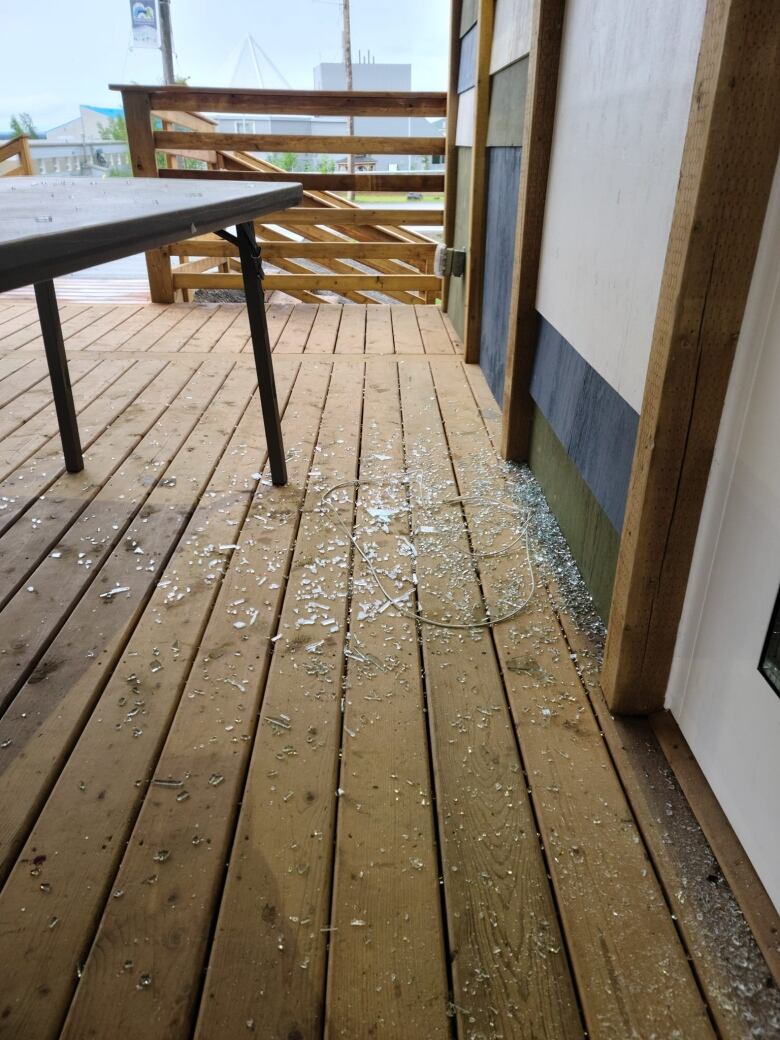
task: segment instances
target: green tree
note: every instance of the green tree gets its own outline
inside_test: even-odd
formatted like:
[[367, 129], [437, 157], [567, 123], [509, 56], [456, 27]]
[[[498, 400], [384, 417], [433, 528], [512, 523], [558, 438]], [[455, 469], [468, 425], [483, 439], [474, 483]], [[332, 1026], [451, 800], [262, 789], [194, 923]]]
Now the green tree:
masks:
[[37, 139], [41, 136], [35, 127], [29, 114], [25, 112], [21, 112], [17, 115], [13, 113], [10, 123], [10, 127], [13, 133], [18, 136], [25, 135], [33, 139]]
[[123, 115], [111, 117], [108, 124], [101, 123], [98, 128], [98, 131], [100, 139], [108, 141], [112, 140], [123, 141], [127, 140], [127, 132], [125, 119]]
[[287, 171], [292, 171], [295, 167], [297, 157], [295, 153], [287, 152], [285, 153], [275, 153], [269, 156], [268, 161]]
[[333, 173], [335, 170], [335, 161], [328, 156], [321, 156], [318, 163], [317, 168], [318, 172], [323, 173]]

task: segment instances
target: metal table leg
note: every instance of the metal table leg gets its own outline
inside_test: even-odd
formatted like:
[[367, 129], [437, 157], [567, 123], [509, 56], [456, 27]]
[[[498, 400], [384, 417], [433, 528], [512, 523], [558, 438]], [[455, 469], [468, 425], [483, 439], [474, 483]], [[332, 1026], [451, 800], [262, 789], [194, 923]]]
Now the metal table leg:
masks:
[[70, 473], [83, 471], [83, 459], [59, 315], [53, 281], [44, 281], [35, 284], [34, 288], [42, 334], [52, 387], [66, 467]]
[[241, 263], [248, 315], [257, 374], [272, 480], [275, 485], [287, 484], [287, 475], [271, 352], [262, 287], [261, 253], [256, 241], [254, 226], [251, 222], [237, 225], [235, 237], [226, 232], [219, 232], [220, 236], [238, 246]]

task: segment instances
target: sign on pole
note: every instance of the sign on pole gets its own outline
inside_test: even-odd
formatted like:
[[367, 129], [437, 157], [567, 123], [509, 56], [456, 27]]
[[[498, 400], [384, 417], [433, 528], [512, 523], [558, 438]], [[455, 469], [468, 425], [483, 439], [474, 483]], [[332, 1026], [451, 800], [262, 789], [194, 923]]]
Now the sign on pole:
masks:
[[142, 48], [160, 48], [159, 26], [157, 0], [130, 0], [133, 40], [133, 47]]

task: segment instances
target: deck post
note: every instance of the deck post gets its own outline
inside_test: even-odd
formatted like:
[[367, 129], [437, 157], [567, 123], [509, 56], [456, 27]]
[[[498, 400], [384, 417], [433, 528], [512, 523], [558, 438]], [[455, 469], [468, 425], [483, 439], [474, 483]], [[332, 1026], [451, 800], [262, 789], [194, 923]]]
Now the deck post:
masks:
[[712, 458], [780, 145], [780, 67], [780, 28], [775, 0], [708, 0], [674, 210], [661, 283], [610, 614], [602, 683], [611, 711], [638, 715], [662, 708]]
[[[149, 95], [140, 91], [123, 91], [122, 95], [131, 161], [134, 176], [145, 177], [158, 177], [158, 172], [151, 121], [151, 107]], [[174, 292], [169, 249], [162, 248], [148, 251], [146, 257], [148, 276], [152, 301], [156, 303], [174, 303]]]

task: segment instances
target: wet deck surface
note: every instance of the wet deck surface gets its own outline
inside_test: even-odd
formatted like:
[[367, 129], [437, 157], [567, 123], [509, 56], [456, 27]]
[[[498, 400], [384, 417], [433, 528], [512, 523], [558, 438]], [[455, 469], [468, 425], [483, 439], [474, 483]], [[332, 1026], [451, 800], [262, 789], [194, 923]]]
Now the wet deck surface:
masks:
[[612, 725], [594, 682], [597, 635], [560, 538], [531, 475], [497, 460], [498, 414], [478, 369], [462, 364], [458, 342], [435, 308], [275, 305], [268, 310], [291, 483], [271, 486], [242, 306], [62, 305], [86, 461], [83, 474], [64, 475], [35, 315], [28, 301], [0, 302], [0, 878], [0, 1036], [184, 1038], [487, 1038], [768, 1037], [778, 1034], [780, 1005], [768, 969], [645, 723]]

